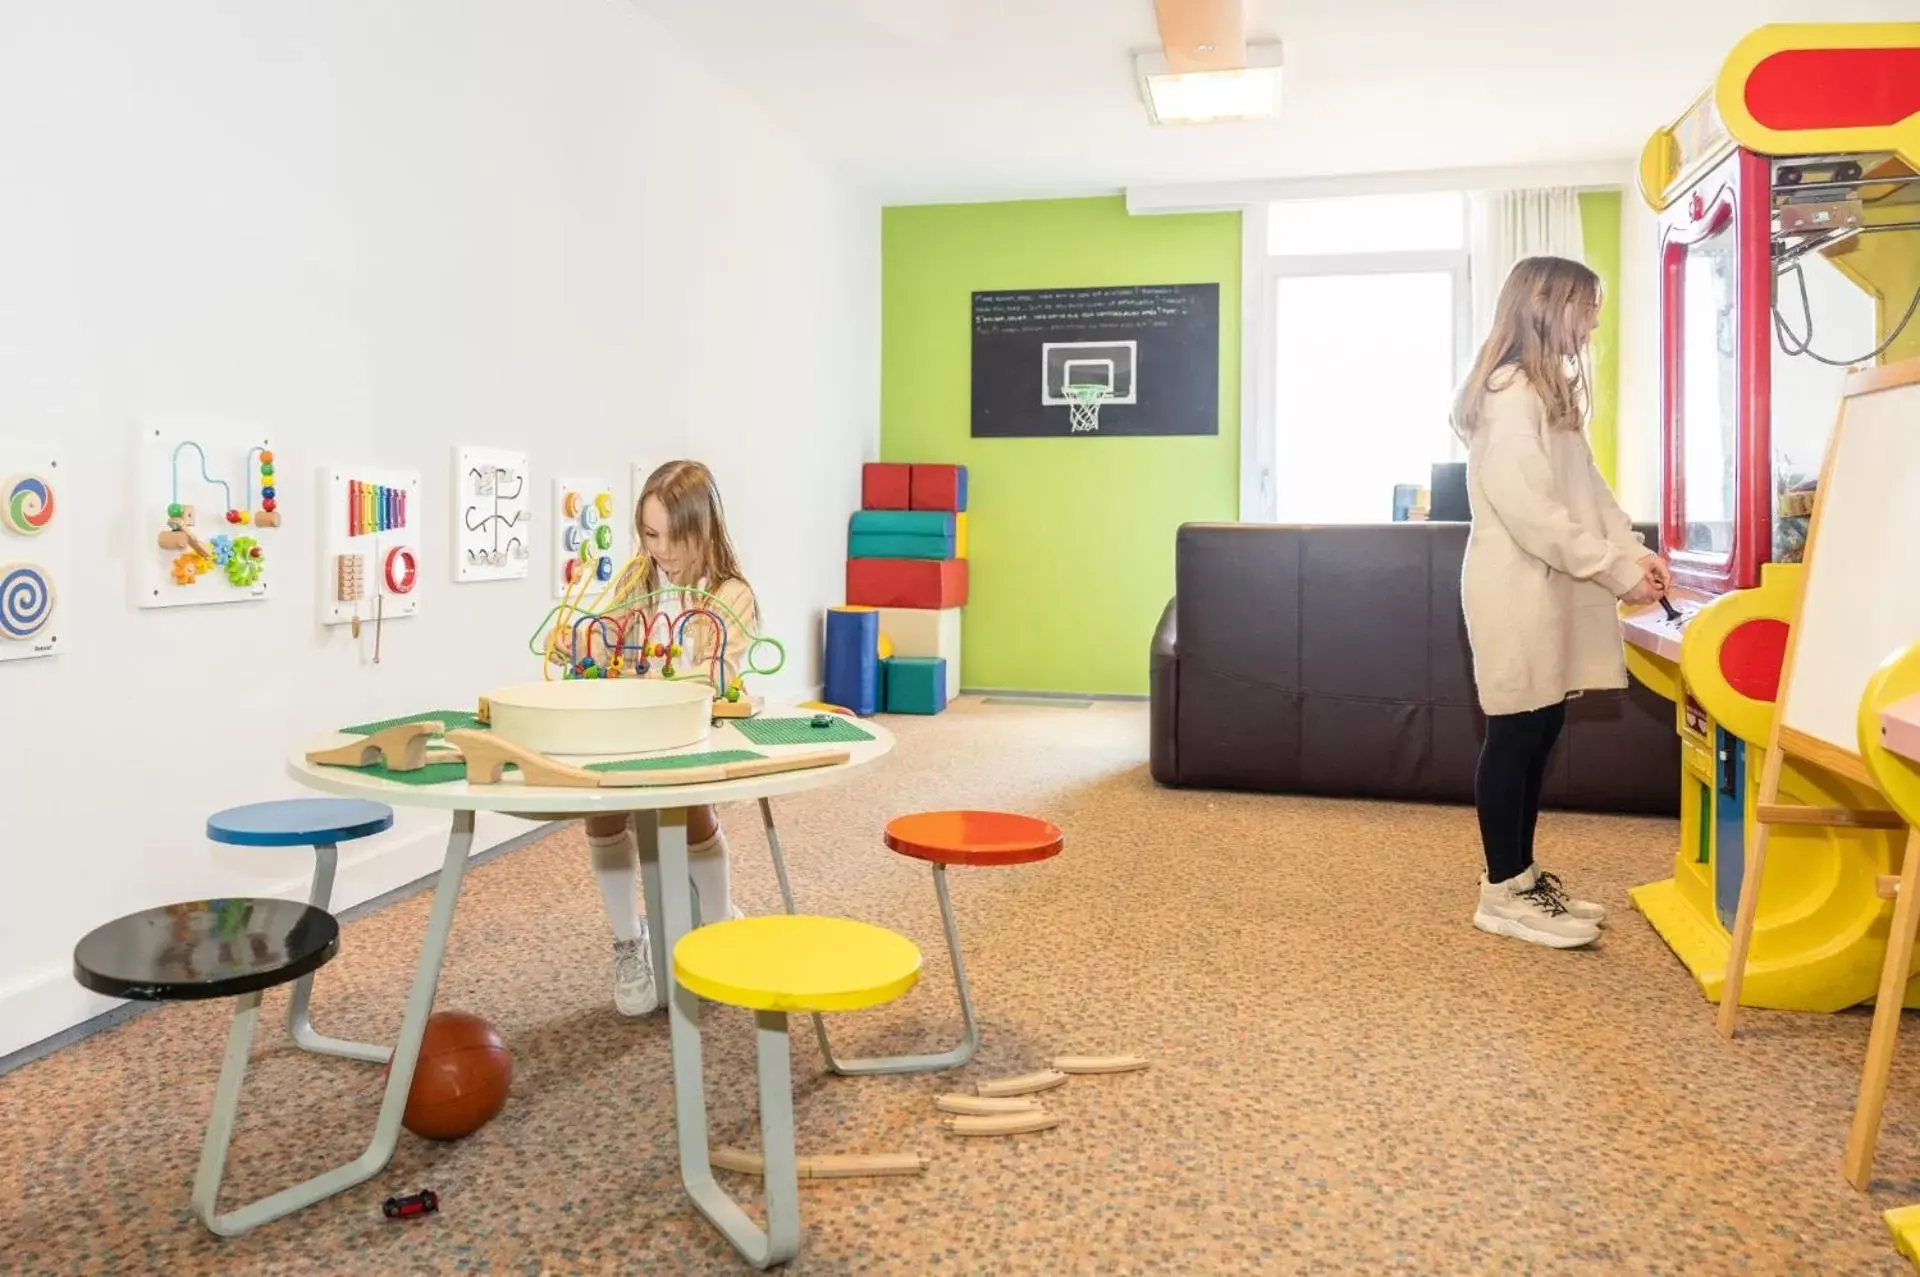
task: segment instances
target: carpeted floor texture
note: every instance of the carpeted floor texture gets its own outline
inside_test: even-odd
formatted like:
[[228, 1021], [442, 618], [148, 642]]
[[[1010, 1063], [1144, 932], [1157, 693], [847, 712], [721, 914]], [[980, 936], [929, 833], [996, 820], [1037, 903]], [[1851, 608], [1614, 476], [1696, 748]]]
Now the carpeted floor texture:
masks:
[[[1470, 811], [1158, 789], [1145, 773], [1145, 707], [1037, 708], [962, 701], [937, 719], [891, 721], [901, 748], [853, 784], [776, 803], [801, 908], [883, 923], [916, 939], [928, 959], [921, 986], [887, 1009], [833, 1020], [837, 1043], [864, 1053], [944, 1046], [957, 1030], [950, 976], [927, 870], [880, 847], [884, 820], [920, 808], [993, 806], [1052, 818], [1068, 835], [1062, 856], [1032, 868], [954, 871], [953, 895], [985, 1031], [981, 1056], [958, 1076], [853, 1080], [826, 1076], [803, 1023], [794, 1033], [794, 1083], [802, 1152], [923, 1151], [934, 1160], [923, 1178], [803, 1183], [801, 1273], [1887, 1273], [1904, 1271], [1878, 1212], [1920, 1198], [1920, 1074], [1908, 1049], [1896, 1074], [1873, 1193], [1855, 1195], [1838, 1168], [1868, 1027], [1866, 1015], [1749, 1014], [1737, 1043], [1723, 1043], [1686, 972], [1625, 900], [1628, 886], [1665, 875], [1676, 834], [1671, 823], [1547, 814], [1540, 858], [1613, 913], [1598, 949], [1560, 954], [1481, 934], [1470, 925], [1479, 853]], [[492, 1019], [517, 1062], [511, 1100], [496, 1121], [463, 1142], [434, 1145], [405, 1133], [390, 1167], [363, 1186], [236, 1240], [216, 1241], [190, 1215], [188, 1197], [231, 1004], [169, 1005], [0, 1079], [0, 1270], [9, 1273], [728, 1273], [746, 1269], [684, 1198], [677, 1175], [665, 1017], [625, 1020], [611, 1007], [608, 937], [578, 826], [477, 868], [465, 887], [437, 1004]], [[286, 995], [268, 995], [228, 1177], [228, 1207], [356, 1155], [377, 1110], [380, 1069], [299, 1054], [275, 1031]], [[315, 990], [315, 1020], [325, 1032], [386, 1041], [394, 1033], [430, 899], [421, 894], [352, 924]], [[1047, 1134], [962, 1142], [939, 1131], [932, 1097], [1068, 1053], [1149, 1055], [1150, 1073], [1076, 1079], [1044, 1098], [1064, 1124]], [[754, 1146], [751, 1031], [745, 1012], [708, 1014], [708, 1085], [715, 1142]], [[726, 811], [741, 906], [771, 912], [779, 899], [753, 808]], [[427, 1186], [440, 1195], [438, 1216], [384, 1222], [381, 1199]], [[758, 1182], [721, 1177], [758, 1212]]]

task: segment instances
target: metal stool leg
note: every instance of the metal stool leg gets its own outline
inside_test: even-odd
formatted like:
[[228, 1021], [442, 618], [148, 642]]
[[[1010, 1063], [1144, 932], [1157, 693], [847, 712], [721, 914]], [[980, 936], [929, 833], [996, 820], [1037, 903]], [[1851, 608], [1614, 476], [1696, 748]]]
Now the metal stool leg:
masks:
[[[296, 1045], [310, 1052], [384, 1064], [392, 1058], [391, 1047], [332, 1038], [318, 1033], [310, 1023], [309, 1006], [314, 973], [310, 973], [293, 984], [288, 1021], [289, 1032]], [[328, 909], [337, 863], [337, 845], [329, 843], [315, 846], [315, 870], [308, 903], [319, 909]]]
[[756, 1012], [757, 1071], [766, 1223], [764, 1232], [718, 1184], [713, 1175], [707, 1136], [697, 996], [676, 983], [672, 992], [675, 1010], [682, 1019], [671, 1036], [677, 1077], [694, 1083], [675, 1087], [676, 1114], [684, 1185], [695, 1206], [753, 1267], [765, 1269], [790, 1261], [798, 1253], [801, 1230], [787, 1016], [778, 1012]]
[[[759, 802], [765, 834], [769, 845], [779, 887], [787, 914], [791, 916], [797, 913], [769, 798], [761, 798]], [[816, 1014], [811, 1017], [817, 1044], [824, 1061], [830, 1070], [838, 1072], [839, 1068], [834, 1059], [822, 1016]]]
[[261, 997], [257, 991], [239, 999], [192, 1193], [193, 1209], [204, 1225], [217, 1236], [230, 1237], [291, 1213], [370, 1178], [384, 1168], [393, 1154], [437, 985], [474, 834], [474, 812], [456, 810], [405, 1009], [394, 1056], [371, 1139], [360, 1157], [221, 1216], [215, 1210]]
[[[935, 1071], [965, 1066], [978, 1049], [979, 1034], [948, 890], [945, 865], [932, 865], [934, 881], [963, 1020], [963, 1039], [954, 1049], [938, 1054], [841, 1060], [834, 1056], [822, 1015], [811, 1016], [821, 1054], [830, 1071], [843, 1075], [868, 1075]], [[760, 800], [765, 831], [787, 914], [794, 915], [796, 911], [769, 799]]]

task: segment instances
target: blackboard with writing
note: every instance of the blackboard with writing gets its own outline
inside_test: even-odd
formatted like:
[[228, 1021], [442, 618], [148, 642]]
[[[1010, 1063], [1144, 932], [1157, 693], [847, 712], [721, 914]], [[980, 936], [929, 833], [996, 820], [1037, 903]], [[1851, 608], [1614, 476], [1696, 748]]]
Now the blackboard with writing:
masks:
[[978, 292], [972, 294], [972, 436], [997, 437], [1216, 435], [1219, 430], [1219, 287], [1216, 283]]

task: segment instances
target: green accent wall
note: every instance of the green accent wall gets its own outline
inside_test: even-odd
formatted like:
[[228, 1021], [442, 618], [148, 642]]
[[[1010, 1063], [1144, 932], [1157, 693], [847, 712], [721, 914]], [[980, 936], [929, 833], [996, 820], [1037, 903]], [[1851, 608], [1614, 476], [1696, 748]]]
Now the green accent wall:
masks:
[[[970, 689], [1145, 694], [1152, 631], [1173, 590], [1175, 530], [1186, 521], [1233, 521], [1238, 515], [1240, 376], [1240, 218], [1238, 213], [1132, 216], [1121, 197], [891, 208], [882, 213], [882, 461], [958, 463], [969, 466], [970, 601], [963, 614], [962, 681]], [[970, 434], [970, 296], [975, 290], [1219, 282], [1220, 286], [1220, 432], [1215, 437], [975, 439]]]
[[1602, 276], [1605, 303], [1594, 339], [1595, 396], [1589, 435], [1598, 468], [1610, 484], [1615, 483], [1618, 453], [1617, 406], [1619, 376], [1619, 336], [1621, 257], [1621, 194], [1617, 191], [1584, 192], [1580, 196], [1584, 255], [1587, 264]]

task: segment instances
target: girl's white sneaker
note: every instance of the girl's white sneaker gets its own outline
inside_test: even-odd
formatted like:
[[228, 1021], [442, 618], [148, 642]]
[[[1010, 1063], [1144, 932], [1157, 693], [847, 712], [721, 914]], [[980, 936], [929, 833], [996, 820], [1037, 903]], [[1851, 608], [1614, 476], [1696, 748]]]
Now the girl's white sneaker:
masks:
[[1480, 930], [1554, 948], [1576, 948], [1593, 942], [1600, 934], [1594, 922], [1574, 916], [1549, 887], [1539, 881], [1537, 871], [1531, 869], [1509, 881], [1492, 885], [1482, 877], [1474, 923]]
[[1566, 891], [1560, 878], [1555, 874], [1545, 871], [1537, 871], [1537, 881], [1557, 899], [1564, 909], [1573, 917], [1599, 925], [1604, 925], [1607, 910], [1600, 904], [1571, 897]]
[[631, 1017], [643, 1016], [656, 1009], [659, 1002], [657, 985], [651, 962], [651, 946], [643, 923], [640, 937], [633, 941], [614, 941], [613, 977], [615, 1005], [620, 1014]]

